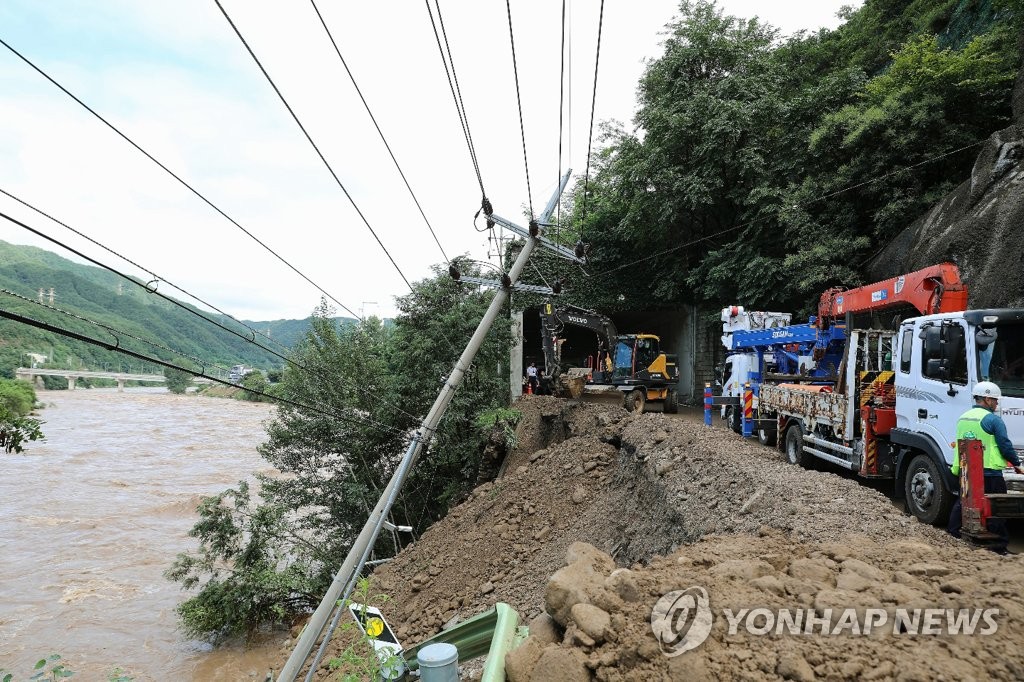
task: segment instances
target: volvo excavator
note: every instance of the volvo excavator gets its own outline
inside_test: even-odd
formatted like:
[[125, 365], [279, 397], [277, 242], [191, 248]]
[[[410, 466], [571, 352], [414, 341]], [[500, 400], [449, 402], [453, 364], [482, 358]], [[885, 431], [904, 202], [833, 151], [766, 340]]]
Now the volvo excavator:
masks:
[[562, 366], [561, 348], [566, 339], [561, 335], [567, 325], [592, 330], [597, 338], [597, 350], [585, 359], [587, 384], [613, 386], [623, 393], [623, 408], [633, 412], [642, 412], [648, 402], [663, 404], [664, 413], [678, 413], [677, 379], [678, 375], [676, 355], [661, 352], [659, 336], [643, 333], [619, 334], [610, 318], [595, 312], [569, 305], [546, 303], [540, 309], [542, 342], [545, 362], [545, 371], [557, 388], [567, 369]]

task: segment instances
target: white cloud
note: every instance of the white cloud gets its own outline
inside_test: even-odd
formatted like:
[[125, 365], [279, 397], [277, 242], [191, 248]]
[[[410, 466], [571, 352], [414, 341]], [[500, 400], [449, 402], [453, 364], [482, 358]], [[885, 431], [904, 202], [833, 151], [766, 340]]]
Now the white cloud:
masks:
[[[0, 9], [0, 22], [12, 31], [4, 37], [320, 285], [355, 311], [366, 300], [377, 314], [393, 314], [391, 297], [407, 292], [401, 280], [212, 3], [194, 1], [170, 3], [86, 0], [59, 6], [25, 1]], [[306, 316], [319, 300], [319, 293], [5, 50], [1, 50], [0, 151], [6, 159], [0, 185], [237, 316], [253, 319]], [[320, 8], [449, 256], [467, 251], [483, 259], [488, 243], [470, 222], [481, 199], [424, 7], [416, 3], [319, 3]], [[309, 4], [231, 1], [226, 7], [396, 261], [410, 279], [424, 277], [442, 257], [409, 197]], [[527, 197], [504, 3], [441, 3], [487, 191], [498, 213], [517, 220]], [[512, 4], [534, 207], [539, 212], [555, 184], [558, 156], [559, 2], [522, 0]], [[652, 0], [641, 5], [607, 2], [597, 99], [597, 119], [631, 119], [642, 59], [659, 54], [660, 32], [678, 4]], [[584, 171], [597, 23], [597, 3], [572, 2], [571, 138], [563, 152], [578, 174]], [[812, 1], [755, 5], [744, 0], [728, 0], [726, 10], [740, 15], [757, 11], [787, 32], [824, 23], [841, 3]], [[1, 197], [0, 209], [65, 240], [66, 233]], [[29, 243], [23, 230], [0, 224], [0, 240]], [[110, 257], [90, 247], [88, 252], [114, 265]]]

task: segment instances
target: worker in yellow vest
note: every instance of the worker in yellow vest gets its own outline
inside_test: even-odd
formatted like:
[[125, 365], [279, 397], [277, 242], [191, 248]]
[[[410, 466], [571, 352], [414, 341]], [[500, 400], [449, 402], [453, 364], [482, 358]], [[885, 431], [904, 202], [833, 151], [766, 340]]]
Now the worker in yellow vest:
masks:
[[[975, 439], [981, 441], [983, 448], [984, 488], [986, 494], [1004, 494], [1008, 491], [1002, 474], [1008, 463], [1018, 473], [1024, 473], [1019, 459], [1008, 436], [1005, 423], [996, 411], [1002, 390], [995, 383], [985, 381], [977, 383], [972, 392], [976, 405], [960, 416], [957, 426], [957, 441], [964, 439]], [[988, 548], [1002, 555], [1008, 553], [1008, 532], [1005, 520], [990, 517], [987, 530], [999, 536], [1000, 540]], [[962, 524], [962, 506], [958, 497], [951, 512], [947, 529], [949, 533], [959, 538]], [[955, 451], [951, 468], [953, 475], [959, 477], [960, 471], [959, 455]]]

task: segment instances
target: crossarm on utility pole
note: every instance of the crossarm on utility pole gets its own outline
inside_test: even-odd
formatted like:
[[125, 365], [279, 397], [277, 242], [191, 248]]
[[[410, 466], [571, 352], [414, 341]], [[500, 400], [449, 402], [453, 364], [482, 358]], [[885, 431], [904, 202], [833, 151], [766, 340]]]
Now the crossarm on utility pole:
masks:
[[[326, 593], [299, 637], [293, 651], [278, 677], [278, 682], [293, 682], [297, 676], [328, 620], [337, 601], [347, 599], [359, 575], [398, 494], [426, 444], [433, 438], [437, 427], [490, 329], [509, 296], [509, 290], [504, 288], [496, 292], [487, 310], [403, 457]], [[537, 245], [538, 238], [526, 234], [524, 246], [507, 274], [514, 285], [520, 276], [532, 252]], [[571, 175], [571, 169], [563, 177], [553, 196], [538, 220], [543, 223], [548, 220]]]

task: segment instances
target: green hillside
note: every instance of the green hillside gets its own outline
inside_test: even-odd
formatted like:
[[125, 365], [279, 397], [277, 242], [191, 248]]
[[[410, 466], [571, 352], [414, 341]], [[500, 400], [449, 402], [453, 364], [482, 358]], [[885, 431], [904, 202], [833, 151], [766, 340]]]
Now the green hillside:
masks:
[[[242, 363], [264, 369], [279, 367], [284, 361], [248, 341], [249, 332], [244, 326], [222, 315], [203, 313], [206, 317], [242, 334], [242, 338], [203, 320], [191, 313], [104, 269], [78, 264], [39, 248], [15, 245], [0, 241], [0, 288], [28, 299], [23, 300], [7, 293], [0, 293], [0, 308], [95, 338], [102, 339], [143, 354], [167, 360], [177, 357], [195, 357], [210, 365], [229, 366]], [[49, 357], [47, 365], [61, 368], [122, 369], [161, 372], [163, 368], [122, 354], [6, 319], [0, 319], [0, 375], [11, 376], [11, 370], [28, 362], [27, 352]], [[261, 344], [284, 355], [288, 353], [277, 344], [289, 347], [302, 337], [309, 326], [309, 319], [245, 322], [259, 331], [268, 330], [273, 342], [257, 338]], [[43, 289], [43, 300], [49, 306], [49, 288], [55, 289], [54, 307], [124, 332], [117, 341], [111, 333], [94, 324], [39, 305], [39, 290]], [[337, 318], [341, 325], [351, 321], [347, 318]], [[199, 312], [193, 305], [187, 308]]]

